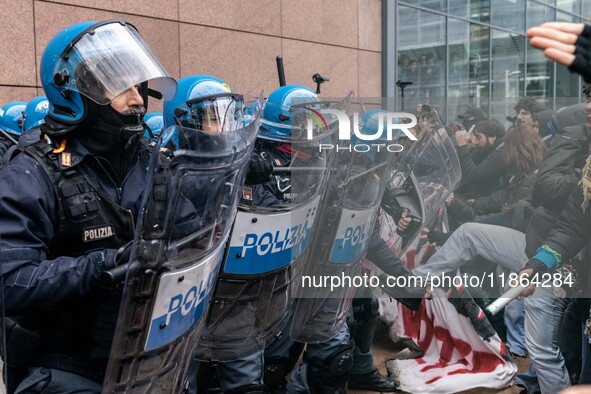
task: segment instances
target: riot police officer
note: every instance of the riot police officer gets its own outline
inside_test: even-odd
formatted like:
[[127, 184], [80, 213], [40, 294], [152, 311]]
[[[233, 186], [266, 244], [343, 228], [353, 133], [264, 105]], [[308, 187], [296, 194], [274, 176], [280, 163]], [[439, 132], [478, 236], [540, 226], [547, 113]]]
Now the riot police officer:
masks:
[[1, 159], [2, 165], [5, 165], [13, 156], [18, 149], [31, 144], [37, 141], [41, 138], [41, 131], [39, 126], [45, 122], [45, 117], [47, 114], [49, 104], [45, 96], [39, 96], [32, 99], [26, 104], [25, 111], [23, 112], [22, 133], [18, 138], [17, 144], [12, 144]]
[[[328, 174], [317, 169], [328, 162], [316, 153], [318, 148], [301, 133], [293, 134], [293, 130], [306, 123], [304, 118], [307, 106], [318, 104], [318, 97], [311, 89], [300, 85], [288, 85], [272, 91], [265, 105], [254, 155], [252, 156], [239, 212], [236, 218], [231, 238], [210, 311], [210, 318], [202, 336], [201, 345], [204, 349], [201, 359], [217, 359], [220, 384], [223, 392], [244, 393], [264, 393], [269, 389], [263, 383], [263, 356], [275, 366], [283, 367], [284, 346], [276, 347], [272, 359], [262, 348], [286, 326], [291, 310], [291, 282], [306, 253], [322, 189]], [[270, 232], [281, 235], [273, 248], [252, 248], [246, 245], [269, 236]], [[282, 171], [270, 178], [266, 169], [274, 166]], [[322, 133], [330, 134], [335, 131], [323, 126], [316, 137], [322, 139]], [[292, 170], [305, 170], [295, 182]], [[297, 112], [304, 116], [298, 120], [304, 122], [296, 125]], [[265, 383], [276, 384], [269, 380], [265, 371]], [[313, 167], [308, 174], [306, 167]], [[274, 340], [272, 346], [281, 343]], [[297, 361], [298, 351], [292, 364]], [[280, 371], [275, 376], [283, 377]], [[282, 338], [290, 339], [285, 333]], [[298, 110], [291, 110], [299, 104]]]
[[[165, 101], [163, 108], [163, 129], [175, 126], [175, 132], [166, 137], [175, 149], [184, 149], [189, 142], [193, 142], [205, 150], [209, 147], [218, 146], [225, 143], [223, 136], [229, 131], [235, 128], [233, 124], [240, 118], [239, 114], [246, 112], [243, 96], [235, 93], [224, 81], [214, 76], [203, 74], [197, 74], [181, 78], [178, 82], [178, 91], [173, 99]], [[220, 374], [229, 373], [233, 379], [222, 379], [222, 386], [225, 392], [251, 392], [262, 384], [262, 370], [256, 361], [257, 355], [234, 362], [225, 369], [226, 364], [221, 363]], [[201, 375], [211, 366], [196, 360], [193, 366], [192, 376]], [[189, 125], [193, 128], [203, 131], [202, 135], [184, 133]], [[191, 392], [197, 392], [195, 379], [191, 385]], [[191, 200], [198, 201], [199, 197], [197, 196]], [[267, 170], [268, 177], [272, 168]], [[262, 364], [262, 355], [258, 357]], [[190, 140], [199, 137], [196, 141]]]
[[26, 147], [5, 166], [0, 181], [0, 224], [2, 260], [0, 266], [4, 287], [4, 304], [6, 315], [19, 317], [4, 320], [12, 336], [6, 339], [7, 348], [8, 382], [17, 393], [38, 392], [49, 386], [54, 393], [100, 392], [118, 312], [120, 292], [99, 288], [99, 274], [122, 261], [118, 249], [132, 241], [149, 155], [142, 119], [147, 105], [148, 88], [158, 91], [166, 98], [173, 96], [177, 85], [152, 53], [134, 26], [124, 21], [112, 20], [103, 22], [81, 22], [62, 30], [47, 45], [41, 59], [41, 81], [49, 103], [49, 112], [41, 129], [47, 137]]
[[16, 101], [15, 102], [11, 102], [3, 106], [0, 110], [0, 157], [3, 157], [11, 146], [16, 145], [18, 139], [22, 132], [23, 122], [23, 114], [26, 108], [26, 102]]

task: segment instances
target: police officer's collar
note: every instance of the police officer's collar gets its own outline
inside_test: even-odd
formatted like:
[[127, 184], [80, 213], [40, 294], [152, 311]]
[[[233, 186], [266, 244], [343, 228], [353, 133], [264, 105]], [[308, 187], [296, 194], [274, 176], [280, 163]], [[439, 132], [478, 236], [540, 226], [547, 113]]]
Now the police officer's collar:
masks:
[[[76, 167], [78, 165], [87, 157], [96, 157], [83, 143], [78, 140], [75, 135], [70, 135], [66, 140], [65, 148], [63, 150], [59, 149], [54, 151], [58, 158], [58, 162], [61, 169]], [[149, 149], [148, 144], [148, 140], [141, 137], [137, 144], [135, 154], [138, 155]]]

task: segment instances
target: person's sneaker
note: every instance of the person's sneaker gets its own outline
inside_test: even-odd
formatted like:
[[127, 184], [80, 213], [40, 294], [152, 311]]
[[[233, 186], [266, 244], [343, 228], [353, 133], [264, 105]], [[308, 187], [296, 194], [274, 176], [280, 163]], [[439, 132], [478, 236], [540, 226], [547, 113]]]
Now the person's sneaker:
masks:
[[350, 374], [347, 387], [348, 389], [357, 390], [367, 390], [379, 392], [393, 392], [397, 390], [397, 387], [395, 381], [380, 374], [376, 368], [374, 371], [363, 374]]

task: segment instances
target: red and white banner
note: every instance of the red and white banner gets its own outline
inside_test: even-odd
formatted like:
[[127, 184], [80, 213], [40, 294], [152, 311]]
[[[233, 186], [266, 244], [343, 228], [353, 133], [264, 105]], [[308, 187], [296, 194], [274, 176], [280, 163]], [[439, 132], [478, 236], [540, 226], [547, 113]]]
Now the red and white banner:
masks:
[[399, 381], [401, 390], [413, 393], [429, 392], [444, 393], [453, 393], [478, 387], [500, 389], [510, 385], [517, 368], [508, 355], [504, 345], [497, 334], [485, 341], [478, 335], [468, 318], [458, 313], [443, 291], [435, 289], [431, 300], [424, 301], [419, 311], [414, 312], [394, 301], [384, 298], [380, 299], [380, 317], [390, 325], [390, 334], [397, 338], [408, 337], [414, 340], [425, 353], [421, 358], [407, 360], [392, 360], [387, 363], [392, 378]]
[[[476, 331], [469, 318], [460, 314], [448, 299], [444, 291], [436, 289], [432, 292], [432, 299], [423, 301], [420, 309], [414, 312], [377, 290], [380, 304], [380, 318], [389, 326], [389, 335], [394, 342], [398, 342], [401, 338], [411, 338], [424, 352], [423, 357], [407, 360], [389, 360], [387, 364], [391, 377], [398, 381], [401, 390], [413, 393], [433, 392], [440, 393], [453, 393], [478, 387], [500, 389], [510, 385], [517, 369], [500, 338], [496, 334], [485, 341]], [[433, 249], [417, 238], [400, 259], [411, 269], [425, 263]], [[399, 249], [400, 242], [395, 234], [395, 224], [382, 214], [382, 235], [393, 250]]]

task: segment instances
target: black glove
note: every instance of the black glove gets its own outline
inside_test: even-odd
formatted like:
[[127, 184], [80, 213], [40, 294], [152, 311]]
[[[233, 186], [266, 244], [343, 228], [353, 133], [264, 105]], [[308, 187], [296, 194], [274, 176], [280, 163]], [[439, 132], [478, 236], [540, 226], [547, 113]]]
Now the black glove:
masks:
[[273, 170], [273, 165], [270, 159], [264, 157], [257, 153], [253, 153], [250, 158], [249, 166], [246, 177], [246, 183], [251, 185], [264, 183], [270, 180], [272, 176]]
[[95, 266], [99, 273], [113, 268], [116, 266], [115, 262], [117, 250], [113, 249], [104, 249], [102, 250], [89, 252], [87, 256], [91, 264]]
[[536, 273], [544, 273], [548, 272], [548, 267], [542, 262], [534, 258], [532, 258], [532, 259], [528, 261], [523, 269], [523, 270], [527, 269], [531, 269], [534, 271], [534, 275]]
[[102, 253], [106, 256], [105, 261], [109, 261], [101, 272], [100, 279], [101, 284], [105, 287], [113, 287], [124, 280], [128, 270], [128, 265], [131, 255], [133, 242], [129, 242], [117, 250], [113, 249], [105, 249], [102, 251], [94, 253]]
[[582, 32], [575, 43], [575, 59], [569, 67], [570, 71], [580, 74], [586, 83], [591, 83], [591, 25], [586, 23]]
[[396, 224], [400, 219], [404, 210], [398, 203], [397, 197], [401, 192], [393, 190], [387, 188], [383, 195], [381, 202], [381, 206], [384, 211], [393, 218]]
[[438, 231], [430, 231], [427, 236], [428, 240], [430, 243], [434, 243], [438, 246], [442, 246], [452, 234], [451, 232], [445, 233]]

